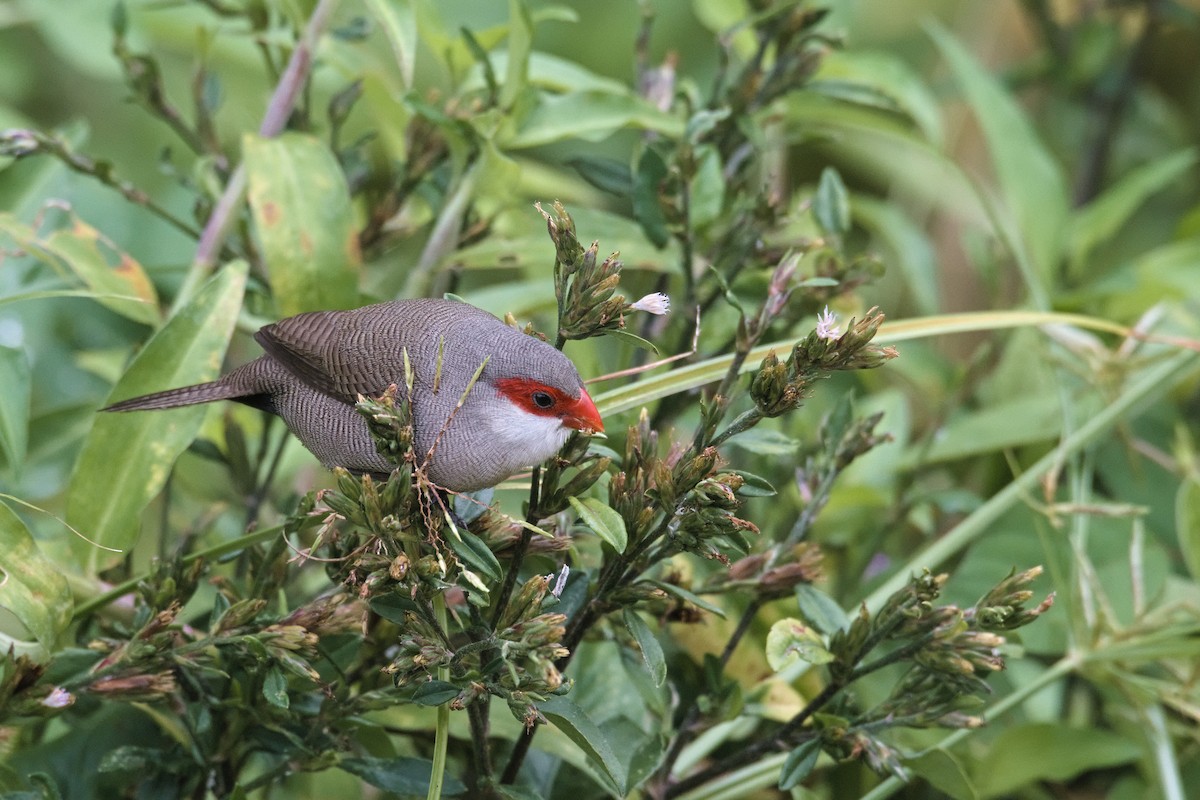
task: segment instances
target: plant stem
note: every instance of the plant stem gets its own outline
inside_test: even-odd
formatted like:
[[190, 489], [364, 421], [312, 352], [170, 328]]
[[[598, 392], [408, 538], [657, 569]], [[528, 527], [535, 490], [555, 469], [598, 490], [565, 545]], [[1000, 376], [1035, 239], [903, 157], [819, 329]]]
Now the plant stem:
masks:
[[[199, 559], [216, 557], [237, 551], [279, 535], [285, 529], [283, 524], [266, 528], [209, 548], [186, 555], [180, 561], [185, 564]], [[77, 622], [99, 608], [136, 589], [139, 583], [148, 578], [148, 573], [127, 580], [96, 596], [76, 606], [72, 615], [72, 621]]]
[[[668, 779], [674, 766], [685, 746], [695, 739], [693, 727], [700, 715], [698, 702], [701, 695], [697, 694], [690, 702], [683, 716], [676, 735], [658, 771], [664, 780]], [[764, 600], [759, 596], [755, 596], [742, 614], [719, 659], [720, 666], [723, 672], [741, 639], [749, 629], [755, 617], [764, 604]]]
[[[427, 800], [440, 800], [444, 783], [449, 734], [449, 721], [450, 711], [448, 702], [437, 706], [435, 738], [432, 769]], [[448, 632], [448, 616], [444, 592], [438, 592], [433, 599], [434, 609], [438, 625], [443, 632]], [[450, 669], [448, 664], [440, 664], [437, 669], [437, 679], [444, 682], [450, 681]]]
[[992, 497], [943, 537], [933, 542], [894, 572], [890, 578], [874, 590], [863, 602], [873, 613], [896, 591], [909, 581], [909, 575], [924, 568], [933, 570], [966, 548], [987, 531], [994, 522], [1036, 487], [1043, 476], [1069, 456], [1089, 445], [1106, 433], [1114, 425], [1150, 399], [1164, 395], [1195, 371], [1197, 353], [1188, 351], [1175, 354], [1149, 370], [1115, 401], [1090, 418], [1074, 433]]
[[[1081, 666], [1085, 658], [1077, 653], [1069, 653], [1039, 676], [998, 701], [982, 715], [988, 721], [995, 719], [1057, 680]], [[905, 785], [905, 781], [892, 776], [861, 797], [861, 800], [881, 800], [891, 796]], [[954, 731], [935, 745], [927, 748], [925, 752], [942, 751], [947, 750], [974, 733], [976, 729], [965, 728]], [[686, 800], [699, 800], [703, 795], [687, 796]]]
[[[515, 587], [527, 548], [533, 533], [527, 528], [523, 528], [514, 549], [504, 583], [496, 598], [490, 625], [494, 629], [503, 615], [508, 602]], [[541, 470], [540, 465], [533, 468], [527, 516], [527, 522], [536, 526], [538, 513], [537, 508], [539, 504], [539, 491], [541, 479]]]
[[[259, 129], [259, 136], [272, 138], [282, 132], [311, 71], [312, 58], [317, 42], [338, 4], [338, 0], [319, 0], [300, 39], [296, 44], [288, 64], [273, 93]], [[219, 251], [229, 229], [234, 222], [245, 190], [246, 180], [244, 165], [239, 164], [231, 176], [200, 236], [195, 256], [174, 303], [174, 310], [181, 308], [190, 298], [214, 267]]]

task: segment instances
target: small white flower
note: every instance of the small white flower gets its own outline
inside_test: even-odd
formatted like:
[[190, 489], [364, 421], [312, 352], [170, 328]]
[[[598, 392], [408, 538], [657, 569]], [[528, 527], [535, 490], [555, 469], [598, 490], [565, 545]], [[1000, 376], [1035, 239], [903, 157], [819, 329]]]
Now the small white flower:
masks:
[[819, 338], [830, 340], [838, 338], [841, 333], [837, 324], [837, 316], [826, 307], [823, 312], [817, 316], [816, 333]]
[[565, 588], [570, 569], [568, 565], [564, 564], [554, 586], [551, 590], [551, 595], [556, 598], [559, 598]]
[[67, 690], [62, 687], [55, 687], [41, 702], [42, 705], [51, 708], [63, 708], [69, 706], [74, 702], [74, 698]]
[[643, 297], [629, 306], [629, 311], [642, 311], [656, 315], [663, 315], [669, 312], [670, 308], [670, 298], [665, 294], [656, 292], [647, 295]]

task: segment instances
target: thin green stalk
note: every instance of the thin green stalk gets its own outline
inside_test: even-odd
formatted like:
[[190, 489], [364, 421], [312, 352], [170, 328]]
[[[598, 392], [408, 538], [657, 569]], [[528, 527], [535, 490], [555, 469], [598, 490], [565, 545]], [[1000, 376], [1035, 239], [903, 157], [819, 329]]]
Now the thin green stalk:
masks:
[[[285, 527], [281, 524], [263, 529], [209, 548], [191, 553], [181, 558], [184, 564], [203, 558], [213, 558], [237, 551], [279, 535]], [[148, 573], [131, 578], [76, 606], [72, 616], [72, 621], [77, 622], [99, 608], [136, 589], [139, 583], [147, 579]]]
[[1196, 352], [1184, 351], [1175, 354], [1155, 367], [1148, 370], [1128, 389], [1099, 413], [1092, 417], [1076, 431], [981, 506], [954, 529], [911, 558], [886, 581], [874, 590], [864, 601], [870, 611], [878, 610], [887, 599], [909, 581], [911, 574], [924, 568], [935, 569], [970, 545], [987, 531], [993, 523], [1035, 488], [1043, 476], [1067, 457], [1092, 444], [1138, 407], [1164, 394], [1187, 377], [1196, 367]]
[[[1068, 653], [1038, 677], [995, 703], [983, 715], [984, 719], [990, 721], [1000, 716], [1081, 666], [1086, 657], [1077, 653]], [[892, 775], [865, 795], [859, 800], [881, 800], [891, 796], [905, 786], [906, 782]], [[944, 751], [949, 749], [973, 734], [977, 729], [963, 728], [953, 732], [925, 752]], [[689, 796], [686, 800], [700, 800]]]
[[[678, 796], [675, 800], [732, 800], [755, 791], [769, 788], [777, 784], [780, 770], [788, 757], [788, 753], [778, 753], [767, 757], [740, 769], [726, 774], [702, 786]], [[1076, 654], [1067, 654], [1034, 680], [1000, 700], [983, 714], [984, 718], [991, 721], [1079, 667], [1084, 659]], [[863, 796], [860, 800], [883, 800], [902, 788], [906, 782], [892, 776]], [[948, 749], [974, 733], [976, 729], [959, 729], [949, 734], [929, 751]]]
[[[444, 783], [449, 733], [450, 708], [448, 703], [443, 703], [437, 707], [435, 739], [432, 770], [427, 800], [440, 800]], [[433, 602], [438, 625], [442, 631], [448, 631], [448, 614], [444, 593], [439, 592], [434, 598]], [[442, 664], [437, 667], [437, 679], [447, 683], [450, 678], [449, 664]]]

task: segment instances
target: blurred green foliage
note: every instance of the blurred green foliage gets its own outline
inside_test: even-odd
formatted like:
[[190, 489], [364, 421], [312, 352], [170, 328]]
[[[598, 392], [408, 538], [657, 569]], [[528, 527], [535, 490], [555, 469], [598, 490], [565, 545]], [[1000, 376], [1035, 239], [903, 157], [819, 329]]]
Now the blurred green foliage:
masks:
[[[484, 786], [507, 797], [1046, 797], [1183, 798], [1200, 777], [1195, 745], [1200, 557], [1199, 338], [1200, 195], [1196, 192], [1200, 18], [1193, 2], [831, 3], [755, 0], [476, 3], [417, 0], [125, 2], [0, 1], [0, 511], [5, 707], [3, 797], [366, 796], [370, 785], [402, 796], [427, 793], [437, 715], [466, 690], [441, 678], [402, 698], [380, 668], [430, 653], [400, 604], [372, 603], [369, 627], [322, 599], [346, 576], [289, 556], [318, 547], [306, 492], [337, 482], [258, 413], [239, 406], [116, 418], [95, 413], [109, 399], [200, 380], [253, 356], [252, 330], [296, 311], [447, 292], [557, 335], [587, 377], [697, 351], [595, 393], [611, 438], [544, 479], [545, 526], [566, 534], [573, 574], [556, 610], [528, 579], [562, 567], [563, 549], [518, 533], [529, 481], [499, 487], [495, 517], [472, 523], [456, 555], [477, 572], [510, 568], [533, 613], [565, 614], [567, 695], [450, 714], [447, 795]], [[913, 671], [838, 672], [876, 645], [897, 662], [910, 654], [885, 631], [889, 610], [945, 628], [894, 628], [968, 650], [1024, 602], [988, 594], [1006, 573], [1044, 563], [1032, 603], [1055, 591], [1056, 606], [1001, 648], [1007, 671], [933, 699], [930, 677], [962, 666], [940, 649], [920, 651]], [[532, 204], [570, 208], [579, 237], [621, 254], [622, 295], [670, 294], [671, 316], [629, 315], [617, 335], [576, 334], [553, 271], [571, 258]], [[875, 340], [902, 353], [880, 370], [804, 376], [817, 314], [827, 306], [845, 323], [877, 305], [889, 316]], [[332, 8], [291, 111], [260, 130], [313, 12]], [[640, 502], [703, 504], [706, 523], [658, 540]], [[934, 717], [892, 693], [907, 686], [942, 704]], [[496, 777], [523, 765], [517, 782], [493, 788], [480, 775], [485, 760]], [[720, 463], [670, 462], [721, 445]], [[355, 686], [333, 711], [321, 688]], [[522, 671], [550, 663], [539, 639]], [[548, 721], [529, 738], [514, 717]], [[955, 707], [987, 691], [991, 705]]]

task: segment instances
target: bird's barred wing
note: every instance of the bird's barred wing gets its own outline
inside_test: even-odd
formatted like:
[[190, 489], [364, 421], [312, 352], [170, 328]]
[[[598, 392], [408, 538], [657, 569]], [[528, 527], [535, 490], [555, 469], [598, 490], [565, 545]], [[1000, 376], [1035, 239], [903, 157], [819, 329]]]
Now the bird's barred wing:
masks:
[[[379, 348], [367, 327], [359, 324], [361, 318], [350, 312], [323, 311], [301, 314], [264, 327], [254, 336], [268, 354], [308, 386], [344, 402], [353, 403], [359, 394], [377, 396], [404, 375], [402, 359], [390, 358], [386, 348]], [[386, 363], [395, 359], [396, 364]]]

